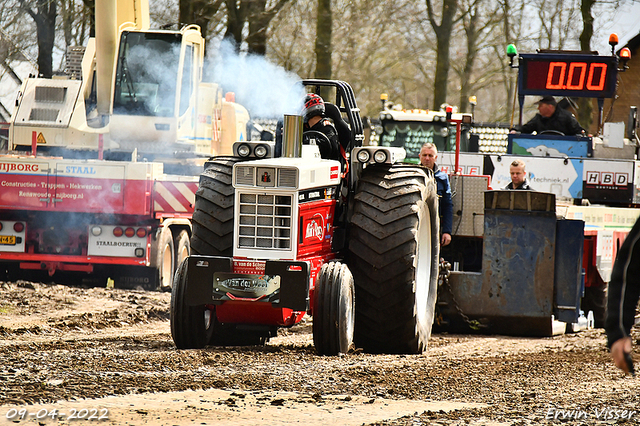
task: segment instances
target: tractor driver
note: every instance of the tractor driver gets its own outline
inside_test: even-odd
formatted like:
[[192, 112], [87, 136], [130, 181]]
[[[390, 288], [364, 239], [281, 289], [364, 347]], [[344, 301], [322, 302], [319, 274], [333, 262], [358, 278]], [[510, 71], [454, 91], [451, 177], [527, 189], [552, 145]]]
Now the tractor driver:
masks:
[[319, 148], [320, 154], [323, 159], [340, 160], [341, 156], [337, 131], [335, 127], [331, 121], [325, 118], [325, 109], [324, 100], [317, 94], [310, 93], [305, 96], [304, 105], [302, 113], [304, 121], [304, 132], [311, 130], [319, 132], [325, 135], [328, 139], [320, 138], [316, 138], [316, 142]]
[[539, 112], [529, 121], [523, 125], [511, 130], [511, 133], [518, 131], [522, 133], [532, 133], [535, 131], [538, 135], [542, 132], [559, 132], [565, 135], [584, 135], [585, 131], [580, 125], [572, 113], [565, 109], [558, 107], [558, 104], [553, 96], [545, 96], [536, 102]]

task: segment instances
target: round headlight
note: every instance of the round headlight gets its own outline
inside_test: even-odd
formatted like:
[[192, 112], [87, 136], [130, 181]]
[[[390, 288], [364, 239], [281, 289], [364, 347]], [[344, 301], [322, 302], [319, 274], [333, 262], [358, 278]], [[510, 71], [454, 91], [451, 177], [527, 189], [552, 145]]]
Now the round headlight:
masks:
[[368, 150], [360, 150], [357, 155], [357, 160], [363, 163], [364, 163], [368, 162], [370, 158], [370, 154]]
[[379, 150], [374, 153], [374, 161], [377, 163], [383, 163], [387, 161], [387, 154], [386, 152], [382, 150]]
[[93, 226], [91, 229], [91, 231], [92, 235], [97, 236], [101, 235], [102, 231], [102, 228], [99, 226]]
[[268, 151], [267, 147], [265, 145], [259, 144], [261, 145], [257, 145], [254, 150], [255, 156], [259, 158], [263, 158], [267, 155]]
[[250, 155], [251, 151], [249, 145], [245, 144], [241, 144], [238, 148], [238, 155], [241, 157], [246, 157]]

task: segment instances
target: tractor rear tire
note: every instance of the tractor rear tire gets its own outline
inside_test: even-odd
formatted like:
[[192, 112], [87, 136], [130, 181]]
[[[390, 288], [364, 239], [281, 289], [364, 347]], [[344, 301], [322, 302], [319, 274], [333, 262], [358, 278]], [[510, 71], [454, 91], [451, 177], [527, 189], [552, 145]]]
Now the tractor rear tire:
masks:
[[314, 295], [313, 316], [313, 339], [316, 350], [319, 355], [336, 355], [340, 353], [347, 353], [353, 344], [353, 340], [355, 316], [355, 308], [354, 283], [352, 275], [346, 264], [336, 261], [323, 264], [316, 280]]
[[356, 318], [354, 339], [356, 347], [372, 353], [403, 353], [418, 354], [425, 350], [430, 336], [434, 317], [437, 289], [439, 246], [439, 222], [436, 184], [432, 172], [419, 166], [403, 165], [369, 166], [363, 172], [356, 191], [350, 223], [349, 250], [349, 266], [354, 277], [356, 302], [355, 306]]
[[204, 305], [192, 306], [187, 305], [185, 298], [185, 294], [188, 270], [188, 260], [185, 259], [179, 266], [176, 272], [172, 288], [170, 311], [170, 325], [172, 338], [175, 344], [178, 349], [199, 349], [205, 347], [209, 342], [213, 334], [215, 322], [215, 313]]
[[200, 176], [199, 187], [195, 195], [194, 212], [192, 218], [191, 254], [232, 257], [233, 253], [233, 220], [235, 196], [232, 181], [233, 166], [239, 159], [231, 157], [217, 157], [207, 163], [206, 169]]

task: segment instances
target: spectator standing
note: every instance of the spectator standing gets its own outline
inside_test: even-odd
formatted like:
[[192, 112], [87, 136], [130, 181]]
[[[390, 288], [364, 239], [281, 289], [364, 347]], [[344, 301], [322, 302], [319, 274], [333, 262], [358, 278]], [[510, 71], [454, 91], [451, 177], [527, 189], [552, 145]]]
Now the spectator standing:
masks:
[[437, 186], [437, 192], [439, 199], [439, 213], [442, 233], [441, 240], [441, 246], [447, 246], [451, 241], [451, 237], [453, 221], [453, 206], [451, 194], [451, 188], [447, 174], [440, 170], [436, 162], [438, 155], [437, 149], [435, 145], [431, 143], [427, 143], [422, 146], [420, 153], [420, 161], [422, 166], [433, 170]]

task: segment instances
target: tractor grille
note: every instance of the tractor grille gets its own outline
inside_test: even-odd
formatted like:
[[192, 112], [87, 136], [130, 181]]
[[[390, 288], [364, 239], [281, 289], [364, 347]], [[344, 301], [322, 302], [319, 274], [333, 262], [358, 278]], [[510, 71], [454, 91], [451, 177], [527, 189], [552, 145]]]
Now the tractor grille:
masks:
[[239, 216], [238, 237], [239, 248], [282, 249], [291, 249], [293, 199], [292, 195], [239, 194]]
[[255, 167], [239, 166], [236, 169], [236, 184], [238, 185], [255, 186], [255, 176], [254, 178]]
[[296, 188], [297, 184], [297, 169], [280, 168], [278, 176], [278, 187], [285, 187]]

